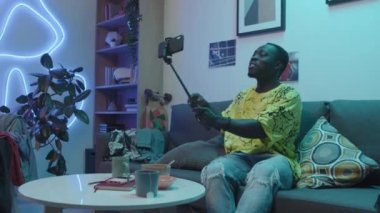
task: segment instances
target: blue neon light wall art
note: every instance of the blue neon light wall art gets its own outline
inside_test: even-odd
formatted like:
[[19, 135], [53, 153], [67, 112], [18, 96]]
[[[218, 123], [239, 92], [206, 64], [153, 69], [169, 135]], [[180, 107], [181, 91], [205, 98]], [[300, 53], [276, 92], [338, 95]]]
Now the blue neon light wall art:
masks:
[[[30, 83], [27, 82], [26, 73], [20, 66], [28, 66], [31, 60], [36, 61], [45, 53], [49, 53], [50, 55], [61, 47], [65, 40], [65, 31], [61, 24], [50, 9], [46, 5], [43, 0], [0, 0], [0, 60], [7, 60], [11, 62], [11, 68], [6, 68], [8, 71], [0, 67], [0, 72], [5, 73], [6, 77], [0, 80], [6, 83], [0, 83], [0, 89], [5, 92], [3, 103], [5, 105], [9, 105], [11, 101], [11, 95], [13, 100], [15, 96], [29, 93], [28, 88]], [[87, 88], [87, 83], [83, 75], [76, 75], [82, 79]], [[70, 126], [75, 122], [76, 118], [73, 118], [68, 125]], [[82, 100], [79, 107], [81, 110], [84, 104]], [[17, 92], [10, 87], [17, 87]], [[12, 64], [17, 64], [17, 68], [16, 66]]]

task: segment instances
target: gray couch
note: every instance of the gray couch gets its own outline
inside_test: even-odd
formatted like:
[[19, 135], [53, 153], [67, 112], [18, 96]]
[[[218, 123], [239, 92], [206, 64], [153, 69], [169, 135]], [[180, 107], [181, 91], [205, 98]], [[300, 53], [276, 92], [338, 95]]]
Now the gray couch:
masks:
[[[334, 127], [351, 141], [368, 156], [380, 163], [380, 100], [336, 100], [331, 102], [317, 101], [303, 103], [302, 121], [300, 133], [297, 143], [299, 143], [308, 131], [314, 124], [321, 115], [325, 116]], [[377, 171], [368, 176], [362, 183], [354, 187], [346, 188], [314, 189], [296, 189], [281, 191], [276, 196], [272, 212], [275, 213], [296, 213], [300, 212], [305, 213], [321, 212], [336, 213], [357, 213], [378, 212], [375, 206], [377, 200], [380, 194], [380, 172]], [[159, 162], [164, 163], [176, 157], [176, 161], [171, 171], [171, 175], [178, 177], [200, 182], [200, 174], [201, 168], [211, 160], [218, 156], [223, 154], [223, 150], [207, 145], [203, 147], [198, 145], [192, 147], [187, 144], [186, 150], [179, 154], [173, 154], [173, 150], [180, 149], [180, 145], [193, 141], [200, 140], [206, 140], [215, 136], [219, 133], [214, 130], [207, 130], [196, 122], [193, 114], [187, 104], [172, 105], [171, 122], [171, 127], [168, 140], [168, 152]], [[100, 157], [103, 153], [103, 148], [97, 147], [97, 172], [110, 172], [110, 166], [109, 162], [102, 162]], [[215, 109], [220, 110], [226, 108], [230, 101], [214, 102], [212, 104]], [[199, 211], [204, 211], [204, 199], [191, 204]], [[131, 165], [132, 169], [138, 169], [139, 165]]]

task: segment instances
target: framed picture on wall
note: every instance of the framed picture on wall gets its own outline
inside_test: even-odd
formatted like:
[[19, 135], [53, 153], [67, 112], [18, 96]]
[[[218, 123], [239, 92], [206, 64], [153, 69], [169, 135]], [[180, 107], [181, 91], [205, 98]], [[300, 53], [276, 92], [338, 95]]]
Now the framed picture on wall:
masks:
[[298, 81], [299, 71], [299, 65], [298, 52], [294, 51], [288, 53], [289, 57], [289, 62], [287, 66], [280, 77], [280, 81], [283, 82], [296, 82]]
[[274, 31], [285, 30], [285, 0], [237, 0], [237, 35], [242, 36], [250, 34], [257, 34]]

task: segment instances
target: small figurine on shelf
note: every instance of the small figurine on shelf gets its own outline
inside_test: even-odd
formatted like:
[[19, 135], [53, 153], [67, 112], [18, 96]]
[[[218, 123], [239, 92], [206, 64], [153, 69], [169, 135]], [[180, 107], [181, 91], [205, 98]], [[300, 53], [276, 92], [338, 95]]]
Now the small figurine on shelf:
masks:
[[141, 123], [141, 127], [144, 128], [156, 128], [163, 131], [168, 129], [167, 128], [167, 113], [164, 107], [164, 105], [169, 104], [172, 99], [172, 95], [167, 93], [163, 95], [158, 92], [159, 91], [154, 91], [150, 89], [145, 89], [144, 93], [146, 105], [144, 112], [142, 115]]
[[113, 95], [109, 95], [109, 97], [107, 101], [107, 111], [117, 111], [117, 108], [118, 110], [115, 100], [116, 102], [116, 95], [112, 94]]
[[111, 31], [109, 32], [108, 32], [106, 36], [105, 41], [110, 47], [114, 47], [120, 45], [122, 40], [122, 36], [117, 32], [115, 31]]

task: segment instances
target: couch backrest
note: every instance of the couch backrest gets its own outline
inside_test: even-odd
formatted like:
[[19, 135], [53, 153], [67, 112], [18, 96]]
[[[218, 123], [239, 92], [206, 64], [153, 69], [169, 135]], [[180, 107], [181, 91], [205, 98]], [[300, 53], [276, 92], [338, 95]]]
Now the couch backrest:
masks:
[[[191, 110], [188, 104], [180, 104], [172, 106], [171, 122], [171, 126], [169, 135], [170, 141], [174, 147], [184, 143], [197, 140], [205, 140], [210, 138], [218, 134], [218, 132], [214, 130], [207, 130], [202, 126], [195, 120], [194, 114]], [[319, 117], [328, 113], [326, 102], [320, 101], [315, 101], [311, 102], [303, 102], [303, 107], [301, 124], [300, 135], [297, 141], [299, 142], [313, 125]], [[231, 102], [229, 99], [228, 101], [214, 102], [210, 103], [215, 110], [221, 111], [225, 109]]]
[[380, 100], [335, 100], [330, 103], [330, 122], [340, 133], [346, 137], [368, 156], [380, 163]]
[[329, 114], [328, 107], [328, 103], [323, 101], [311, 101], [307, 102], [303, 102], [301, 118], [301, 125], [299, 135], [296, 141], [297, 146], [299, 143], [315, 123], [321, 116], [325, 116], [328, 120], [328, 112]]
[[[198, 140], [206, 140], [211, 138], [217, 135], [219, 132], [213, 129], [207, 130], [201, 125], [196, 121], [194, 114], [188, 104], [179, 104], [177, 105], [172, 105], [171, 120], [169, 136], [169, 139], [172, 146], [177, 146], [184, 143], [193, 141]], [[230, 99], [229, 101], [225, 101], [215, 102], [210, 103], [215, 110], [220, 111], [224, 110], [230, 103]]]
[[[336, 100], [329, 102], [319, 101], [303, 102], [303, 108], [302, 113], [300, 134], [296, 141], [297, 145], [321, 116], [325, 116], [334, 127], [343, 135], [351, 141], [368, 156], [380, 163], [380, 100]], [[204, 127], [197, 123], [191, 110], [187, 104], [172, 105], [171, 127], [169, 135], [170, 141], [172, 145], [177, 146], [183, 143], [203, 139], [208, 139], [218, 134], [218, 132], [214, 130], [207, 131]], [[380, 169], [367, 178], [367, 182], [371, 184], [376, 184], [380, 185]], [[211, 103], [215, 108], [221, 111], [226, 108], [231, 101], [223, 101]]]

